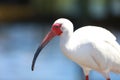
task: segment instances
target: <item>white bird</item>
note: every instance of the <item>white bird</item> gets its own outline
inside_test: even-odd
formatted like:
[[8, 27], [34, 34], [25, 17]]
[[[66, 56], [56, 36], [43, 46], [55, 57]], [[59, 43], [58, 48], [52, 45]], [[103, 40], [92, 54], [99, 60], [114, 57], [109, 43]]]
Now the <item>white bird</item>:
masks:
[[73, 30], [73, 26], [72, 22], [67, 19], [63, 18], [60, 18], [54, 22], [50, 31], [46, 36], [37, 50], [34, 56], [32, 64], [32, 70], [34, 69], [34, 65], [37, 57], [39, 53], [42, 49], [52, 38], [56, 36], [60, 36], [60, 46], [63, 53], [70, 59], [75, 62], [83, 68], [84, 73], [86, 77], [86, 80], [89, 80], [89, 71], [91, 70], [95, 70], [101, 73], [106, 79], [106, 80], [110, 80], [110, 78], [109, 73], [111, 72], [120, 73], [120, 47], [116, 40], [116, 37], [109, 31], [103, 28], [94, 26], [87, 26], [77, 29], [74, 33]]

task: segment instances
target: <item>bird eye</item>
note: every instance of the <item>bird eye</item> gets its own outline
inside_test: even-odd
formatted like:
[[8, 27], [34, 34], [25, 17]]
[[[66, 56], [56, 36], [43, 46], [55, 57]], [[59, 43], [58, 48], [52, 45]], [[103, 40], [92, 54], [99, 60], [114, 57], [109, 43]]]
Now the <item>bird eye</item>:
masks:
[[58, 29], [62, 26], [60, 25], [62, 24], [56, 23], [52, 25], [54, 27], [52, 28]]
[[54, 26], [57, 28], [59, 28], [59, 26]]

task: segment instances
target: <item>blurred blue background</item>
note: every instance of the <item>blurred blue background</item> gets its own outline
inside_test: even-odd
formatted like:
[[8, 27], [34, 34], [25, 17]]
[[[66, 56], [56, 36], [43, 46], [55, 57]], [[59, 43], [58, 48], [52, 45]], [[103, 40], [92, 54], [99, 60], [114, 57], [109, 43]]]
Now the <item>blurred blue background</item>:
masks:
[[[92, 25], [99, 26], [106, 28], [116, 35], [117, 39], [117, 40], [120, 44], [120, 0], [48, 0], [0, 0], [0, 80], [27, 80], [25, 79], [34, 80], [82, 80], [84, 79], [84, 75], [82, 69], [77, 64], [73, 62], [63, 55], [60, 49], [59, 44], [59, 37], [54, 38], [42, 51], [38, 58], [36, 63], [35, 70], [31, 72], [31, 65], [34, 54], [39, 45], [43, 38], [50, 29], [53, 22], [57, 19], [61, 17], [64, 17], [70, 19], [73, 23], [75, 27], [75, 30], [80, 27], [88, 25]], [[95, 71], [91, 71], [90, 74], [90, 80], [105, 80], [103, 76], [97, 72]], [[112, 79], [113, 80], [120, 80], [120, 74], [116, 74], [112, 73], [110, 75]]]

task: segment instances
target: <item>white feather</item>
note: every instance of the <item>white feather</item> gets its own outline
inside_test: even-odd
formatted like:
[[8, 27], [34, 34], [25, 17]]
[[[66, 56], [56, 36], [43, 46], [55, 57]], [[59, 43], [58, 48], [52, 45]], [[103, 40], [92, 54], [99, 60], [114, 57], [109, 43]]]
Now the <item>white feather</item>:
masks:
[[116, 37], [109, 31], [103, 28], [94, 26], [88, 26], [80, 28], [74, 32], [73, 31], [73, 25], [69, 20], [62, 18], [60, 19], [59, 19], [54, 23], [62, 23], [62, 28], [61, 28], [63, 32], [61, 36], [60, 37], [60, 46], [63, 52], [66, 56], [72, 60], [77, 63], [84, 69], [85, 75], [88, 75], [89, 71], [89, 70], [93, 69], [101, 73], [107, 78], [109, 78], [109, 72], [111, 72], [111, 71], [116, 73], [120, 73], [120, 47], [118, 43], [116, 41]]

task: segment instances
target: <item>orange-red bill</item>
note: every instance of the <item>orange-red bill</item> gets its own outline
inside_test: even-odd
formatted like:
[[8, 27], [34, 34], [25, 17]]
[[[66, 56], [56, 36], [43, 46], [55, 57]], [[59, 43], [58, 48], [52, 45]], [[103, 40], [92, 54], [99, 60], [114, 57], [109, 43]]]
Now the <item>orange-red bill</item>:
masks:
[[52, 38], [56, 36], [56, 34], [52, 31], [50, 31], [43, 40], [41, 44], [38, 48], [34, 55], [34, 57], [32, 63], [32, 67], [31, 65], [32, 72], [34, 70], [34, 66], [37, 58], [42, 49], [46, 46], [44, 45], [48, 45], [47, 44]]

